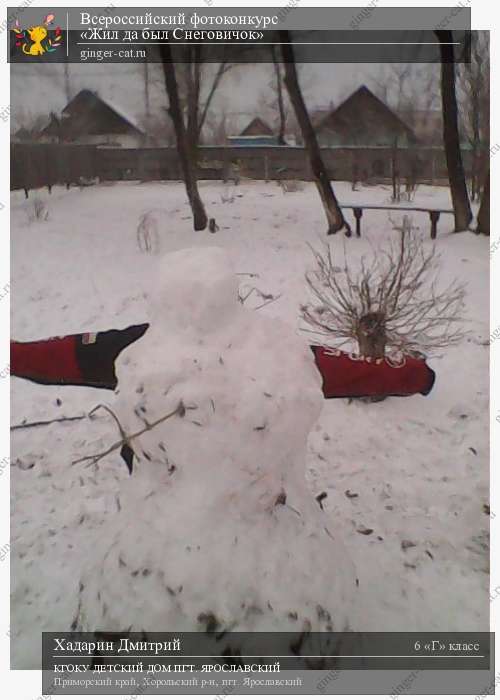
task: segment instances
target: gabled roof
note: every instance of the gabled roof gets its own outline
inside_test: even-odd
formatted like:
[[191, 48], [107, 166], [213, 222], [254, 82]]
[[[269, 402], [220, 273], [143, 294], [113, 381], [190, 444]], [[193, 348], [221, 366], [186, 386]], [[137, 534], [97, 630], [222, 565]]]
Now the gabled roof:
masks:
[[144, 131], [137, 125], [131, 117], [125, 115], [123, 110], [102, 99], [98, 94], [87, 89], [83, 89], [64, 107], [61, 113], [61, 122], [65, 130], [69, 130], [73, 133], [106, 133], [110, 128], [114, 132], [133, 131], [144, 136]]
[[274, 136], [274, 132], [270, 126], [262, 119], [259, 117], [254, 117], [241, 133], [240, 136]]
[[[350, 128], [353, 124], [353, 116], [356, 121], [355, 125], [361, 124], [366, 117], [365, 110], [357, 108], [363, 105], [369, 105], [371, 110], [387, 123], [391, 124], [393, 129], [397, 131], [404, 131], [411, 139], [416, 140], [415, 132], [386, 104], [364, 85], [362, 85], [349, 96], [336, 108], [323, 117], [316, 125], [316, 130], [320, 131], [324, 129], [336, 131], [343, 131]], [[363, 126], [370, 127], [369, 122]]]

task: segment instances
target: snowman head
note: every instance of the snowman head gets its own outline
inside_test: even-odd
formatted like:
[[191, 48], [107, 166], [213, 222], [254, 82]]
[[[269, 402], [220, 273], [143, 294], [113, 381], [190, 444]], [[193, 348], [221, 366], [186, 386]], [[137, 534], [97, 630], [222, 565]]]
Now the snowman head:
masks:
[[241, 309], [238, 300], [238, 280], [228, 255], [221, 247], [184, 249], [168, 255], [161, 263], [157, 276], [157, 287], [152, 294], [152, 321], [169, 333], [184, 333], [191, 330], [197, 333], [208, 334], [227, 324]]

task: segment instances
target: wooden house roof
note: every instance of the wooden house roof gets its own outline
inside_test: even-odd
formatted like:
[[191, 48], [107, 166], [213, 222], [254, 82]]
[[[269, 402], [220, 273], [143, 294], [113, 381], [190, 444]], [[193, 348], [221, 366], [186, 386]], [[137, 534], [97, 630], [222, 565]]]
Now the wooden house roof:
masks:
[[241, 133], [240, 136], [273, 136], [274, 132], [270, 126], [262, 119], [259, 117], [254, 117]]
[[60, 129], [66, 135], [76, 136], [83, 135], [116, 134], [127, 134], [134, 133], [140, 135], [145, 134], [130, 117], [125, 116], [124, 112], [108, 103], [95, 93], [87, 89], [83, 89], [62, 110], [60, 120], [54, 116], [42, 133], [51, 134]]
[[355, 132], [359, 133], [365, 131], [368, 135], [375, 124], [382, 122], [397, 134], [405, 133], [409, 140], [413, 142], [417, 141], [414, 131], [389, 107], [364, 85], [355, 91], [335, 109], [323, 116], [315, 126], [317, 131], [328, 130], [335, 132], [347, 140]]

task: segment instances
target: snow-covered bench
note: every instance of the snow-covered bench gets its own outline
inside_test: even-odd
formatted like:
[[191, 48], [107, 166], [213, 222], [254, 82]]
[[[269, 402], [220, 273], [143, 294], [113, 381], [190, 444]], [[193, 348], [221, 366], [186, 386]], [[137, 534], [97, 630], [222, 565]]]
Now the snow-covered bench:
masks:
[[437, 224], [441, 214], [454, 214], [453, 210], [449, 209], [421, 207], [407, 207], [401, 206], [379, 205], [342, 204], [340, 204], [341, 209], [352, 209], [356, 222], [356, 236], [361, 237], [361, 219], [363, 214], [363, 210], [382, 210], [426, 212], [429, 214], [431, 226], [430, 233], [431, 238], [435, 240], [437, 233]]

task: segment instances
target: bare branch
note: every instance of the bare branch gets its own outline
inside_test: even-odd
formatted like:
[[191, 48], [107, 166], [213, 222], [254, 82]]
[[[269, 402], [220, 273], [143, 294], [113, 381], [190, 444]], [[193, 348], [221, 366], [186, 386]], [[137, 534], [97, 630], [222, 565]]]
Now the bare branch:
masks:
[[405, 220], [401, 229], [399, 243], [392, 242], [385, 251], [374, 250], [368, 261], [362, 258], [356, 269], [347, 262], [344, 251], [344, 265], [335, 265], [331, 249], [327, 246], [323, 253], [311, 248], [316, 265], [314, 270], [306, 273], [306, 281], [313, 300], [301, 308], [301, 315], [309, 332], [322, 339], [323, 344], [339, 347], [346, 344], [360, 344], [360, 329], [367, 318], [378, 325], [387, 350], [428, 353], [459, 343], [465, 336], [463, 312], [466, 287], [455, 279], [446, 286], [439, 285], [440, 258], [434, 247], [426, 249], [421, 237], [415, 234], [411, 222]]
[[43, 420], [31, 422], [16, 424], [10, 427], [11, 431], [49, 425], [55, 423], [71, 422], [81, 420], [87, 418], [87, 415], [83, 414], [84, 415], [80, 415], [68, 417], [63, 417], [50, 420]]
[[117, 424], [120, 433], [121, 439], [117, 441], [104, 451], [96, 454], [82, 457], [72, 462], [73, 465], [83, 462], [89, 462], [96, 465], [101, 459], [127, 444], [133, 451], [132, 441], [143, 434], [152, 430], [160, 424], [176, 415], [183, 417], [187, 409], [181, 400], [177, 405], [176, 409], [154, 421], [151, 423], [145, 422], [144, 428], [128, 436], [116, 415], [110, 408], [102, 404], [97, 405], [89, 414], [89, 417], [100, 408], [104, 409], [111, 414]]
[[212, 100], [223, 76], [230, 70], [235, 67], [234, 64], [230, 64], [224, 61], [220, 65], [215, 75], [206, 99], [199, 119], [198, 128], [198, 138], [200, 137]]

